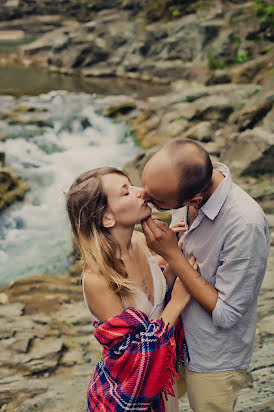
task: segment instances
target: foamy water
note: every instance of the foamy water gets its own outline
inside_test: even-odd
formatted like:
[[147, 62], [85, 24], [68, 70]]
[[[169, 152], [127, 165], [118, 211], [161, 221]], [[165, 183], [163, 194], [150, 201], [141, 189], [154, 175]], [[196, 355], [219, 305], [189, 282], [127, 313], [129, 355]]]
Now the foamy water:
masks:
[[[5, 284], [10, 280], [36, 273], [48, 273], [53, 274], [66, 269], [69, 264], [69, 257], [72, 247], [70, 230], [65, 210], [64, 191], [68, 190], [73, 180], [82, 172], [96, 167], [107, 166], [112, 166], [120, 168], [129, 160], [133, 158], [140, 150], [129, 133], [128, 127], [122, 123], [116, 123], [98, 114], [96, 99], [92, 95], [71, 93], [62, 91], [50, 93], [35, 97], [25, 97], [15, 104], [35, 107], [46, 111], [40, 113], [51, 123], [52, 127], [45, 127], [38, 129], [39, 133], [35, 133], [36, 128], [32, 128], [28, 125], [11, 126], [2, 121], [0, 127], [14, 134], [14, 137], [0, 143], [0, 150], [5, 152], [7, 161], [29, 185], [30, 189], [23, 202], [18, 202], [3, 212], [0, 218], [0, 284]], [[0, 98], [0, 109], [10, 109], [15, 103], [13, 99], [5, 98]]]

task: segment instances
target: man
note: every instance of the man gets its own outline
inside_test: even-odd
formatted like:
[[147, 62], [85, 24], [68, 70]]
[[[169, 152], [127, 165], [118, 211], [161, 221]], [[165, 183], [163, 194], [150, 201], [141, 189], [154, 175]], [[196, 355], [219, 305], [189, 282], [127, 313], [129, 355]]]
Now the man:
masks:
[[[184, 370], [190, 406], [194, 411], [211, 412], [215, 411], [230, 412], [234, 410], [239, 391], [246, 381], [246, 370], [250, 365], [256, 325], [257, 296], [264, 276], [269, 248], [269, 237], [267, 223], [262, 209], [251, 197], [232, 181], [229, 170], [225, 165], [218, 163], [212, 164], [208, 154], [199, 144], [191, 140], [177, 139], [168, 143], [148, 161], [143, 171], [144, 197], [160, 209], [173, 209], [171, 226], [179, 220], [184, 220], [186, 227], [182, 254], [177, 244], [178, 240], [174, 232], [162, 222], [154, 221], [150, 218], [141, 223], [149, 247], [164, 258], [171, 268], [182, 281], [192, 297], [190, 302], [182, 313], [184, 328], [190, 359], [185, 356], [186, 364]], [[188, 262], [192, 255], [196, 258], [199, 267], [197, 272]]]

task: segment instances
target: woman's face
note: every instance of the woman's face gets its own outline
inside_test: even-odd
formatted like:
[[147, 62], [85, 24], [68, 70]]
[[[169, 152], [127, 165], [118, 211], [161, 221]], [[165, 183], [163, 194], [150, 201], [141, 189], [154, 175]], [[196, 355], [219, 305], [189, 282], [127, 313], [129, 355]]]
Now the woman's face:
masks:
[[112, 215], [115, 221], [115, 225], [126, 226], [131, 226], [151, 215], [151, 208], [147, 204], [147, 203], [141, 196], [143, 189], [135, 186], [132, 186], [127, 177], [114, 173], [110, 173], [102, 176], [102, 183], [108, 199], [108, 210]]

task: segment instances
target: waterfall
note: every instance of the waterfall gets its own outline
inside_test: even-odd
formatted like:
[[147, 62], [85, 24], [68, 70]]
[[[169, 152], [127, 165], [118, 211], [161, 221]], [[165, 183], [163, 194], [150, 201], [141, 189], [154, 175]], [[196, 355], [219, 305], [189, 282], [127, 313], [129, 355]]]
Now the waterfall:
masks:
[[22, 110], [25, 121], [8, 122], [1, 120], [0, 125], [2, 131], [10, 137], [0, 143], [0, 151], [6, 152], [6, 160], [30, 187], [23, 202], [18, 202], [7, 209], [0, 215], [0, 265], [1, 269], [0, 284], [5, 284], [9, 281], [32, 274], [43, 273], [55, 274], [66, 270], [70, 263], [69, 255], [72, 249], [71, 234], [65, 208], [65, 194], [74, 179], [83, 172], [96, 167], [107, 166], [121, 167], [141, 150], [136, 144], [126, 124], [115, 122], [99, 114], [97, 98], [89, 94], [55, 91], [39, 96], [25, 96], [19, 100], [9, 97], [0, 97], [0, 110], [11, 112], [17, 110]]

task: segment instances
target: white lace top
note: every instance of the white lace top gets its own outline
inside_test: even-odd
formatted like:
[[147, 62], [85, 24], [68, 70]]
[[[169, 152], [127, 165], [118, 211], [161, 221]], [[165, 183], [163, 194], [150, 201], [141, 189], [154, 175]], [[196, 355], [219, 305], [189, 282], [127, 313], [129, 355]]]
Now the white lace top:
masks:
[[[159, 319], [164, 307], [164, 300], [166, 292], [166, 281], [158, 264], [155, 258], [149, 252], [140, 239], [136, 236], [138, 242], [145, 252], [147, 256], [153, 281], [153, 287], [154, 293], [153, 306], [148, 297], [140, 288], [136, 287], [135, 289], [134, 304], [133, 303], [134, 308], [143, 312], [146, 313], [149, 319]], [[125, 309], [133, 305], [129, 303], [127, 297], [123, 297], [122, 302]], [[82, 275], [82, 279], [83, 295], [86, 302], [86, 298], [84, 288], [84, 282], [87, 271]], [[92, 317], [96, 320], [98, 320], [95, 316], [91, 313]]]

